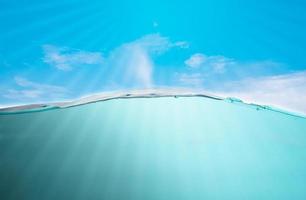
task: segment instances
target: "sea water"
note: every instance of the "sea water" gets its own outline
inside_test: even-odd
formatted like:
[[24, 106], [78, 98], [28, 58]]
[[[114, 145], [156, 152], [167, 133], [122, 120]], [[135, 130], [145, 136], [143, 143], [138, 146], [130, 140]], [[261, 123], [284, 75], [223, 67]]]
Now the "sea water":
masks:
[[226, 199], [306, 199], [306, 118], [256, 106], [246, 105], [238, 101], [230, 100], [216, 100], [200, 97], [164, 97], [162, 98], [142, 98], [116, 99], [59, 109], [38, 110], [39, 112], [0, 113], [0, 191], [1, 199], [66, 199], [114, 199], [135, 200]]

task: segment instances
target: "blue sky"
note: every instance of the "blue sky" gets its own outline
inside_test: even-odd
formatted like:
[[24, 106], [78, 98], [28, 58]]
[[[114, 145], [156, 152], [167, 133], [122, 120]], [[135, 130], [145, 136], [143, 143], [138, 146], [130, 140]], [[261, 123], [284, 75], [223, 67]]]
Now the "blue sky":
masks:
[[301, 0], [240, 1], [236, 0], [184, 1], [84, 1], [57, 0], [51, 1], [0, 0], [0, 105], [5, 106], [10, 105], [71, 99], [98, 92], [136, 88], [181, 87], [204, 90], [221, 96], [234, 96], [250, 102], [272, 105], [294, 111], [306, 112], [306, 2]]

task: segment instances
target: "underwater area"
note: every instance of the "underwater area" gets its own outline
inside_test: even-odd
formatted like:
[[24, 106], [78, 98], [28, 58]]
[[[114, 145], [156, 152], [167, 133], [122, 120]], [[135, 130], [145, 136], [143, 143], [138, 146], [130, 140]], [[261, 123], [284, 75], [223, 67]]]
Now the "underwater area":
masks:
[[264, 199], [306, 199], [306, 117], [300, 116], [254, 105], [249, 105], [234, 99], [217, 99], [199, 96], [167, 96], [163, 97], [116, 98], [66, 107], [48, 107], [20, 112], [0, 112], [0, 187], [1, 199], [131, 199], [135, 200], [148, 199]]

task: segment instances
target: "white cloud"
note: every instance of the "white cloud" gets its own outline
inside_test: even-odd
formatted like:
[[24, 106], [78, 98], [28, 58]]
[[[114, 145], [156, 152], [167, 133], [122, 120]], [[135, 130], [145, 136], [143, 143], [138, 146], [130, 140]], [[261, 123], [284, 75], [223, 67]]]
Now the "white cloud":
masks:
[[140, 38], [134, 41], [126, 43], [120, 46], [112, 51], [107, 59], [107, 65], [114, 69], [116, 73], [112, 75], [116, 76], [120, 73], [122, 79], [118, 80], [121, 85], [136, 87], [140, 87], [147, 88], [151, 87], [153, 84], [152, 76], [154, 67], [154, 63], [152, 57], [159, 55], [167, 51], [172, 48], [176, 47], [181, 48], [186, 48], [187, 42], [176, 42], [172, 43], [169, 39], [158, 34], [151, 34]]
[[44, 99], [49, 101], [55, 98], [63, 97], [67, 94], [67, 90], [65, 88], [58, 86], [46, 84], [41, 84], [27, 80], [27, 79], [20, 77], [15, 77], [14, 79], [16, 84], [20, 87], [22, 88], [20, 89], [9, 89], [5, 94], [1, 95], [6, 98], [20, 100], [18, 101], [23, 101], [31, 99], [31, 100], [35, 99], [36, 101]]
[[222, 73], [224, 72], [226, 67], [231, 65], [235, 64], [235, 61], [233, 59], [222, 56], [208, 56], [204, 54], [200, 53], [196, 53], [196, 54], [191, 55], [185, 62], [186, 65], [192, 68], [205, 68], [213, 70], [213, 72], [218, 73]]
[[44, 62], [61, 70], [67, 71], [73, 69], [71, 68], [83, 65], [92, 65], [99, 64], [103, 62], [103, 58], [100, 52], [90, 52], [78, 50], [75, 50], [67, 48], [59, 47], [51, 45], [45, 45], [43, 46], [44, 54], [44, 59], [43, 57]]
[[224, 96], [228, 96], [240, 98], [245, 101], [255, 103], [274, 106], [288, 110], [306, 113], [306, 70], [301, 72], [275, 76], [269, 76], [258, 78], [250, 78], [239, 81], [232, 82], [226, 84], [224, 89], [220, 90], [214, 93]]
[[198, 53], [194, 54], [190, 57], [190, 58], [185, 61], [185, 64], [190, 67], [195, 68], [199, 67], [205, 62], [206, 58], [207, 57], [203, 54]]

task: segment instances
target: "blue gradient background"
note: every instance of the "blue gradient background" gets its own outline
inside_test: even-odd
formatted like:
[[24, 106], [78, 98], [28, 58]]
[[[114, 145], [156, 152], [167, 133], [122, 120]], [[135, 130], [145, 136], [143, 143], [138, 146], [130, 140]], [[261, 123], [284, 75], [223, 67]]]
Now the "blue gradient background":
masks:
[[67, 108], [46, 107], [7, 113], [0, 109], [0, 199], [157, 199], [305, 199], [306, 161], [306, 118], [279, 110], [293, 111], [306, 114], [306, 2], [301, 0], [240, 1], [236, 0], [184, 1], [100, 1], [96, 0], [88, 1], [56, 0], [50, 1], [0, 0], [0, 107], [15, 105], [70, 100], [94, 93], [109, 91], [158, 88], [189, 88], [188, 91], [198, 90], [218, 95], [237, 97], [249, 102], [272, 105], [275, 109], [253, 104], [246, 104], [236, 99], [215, 100], [202, 97], [180, 97], [115, 99]]

